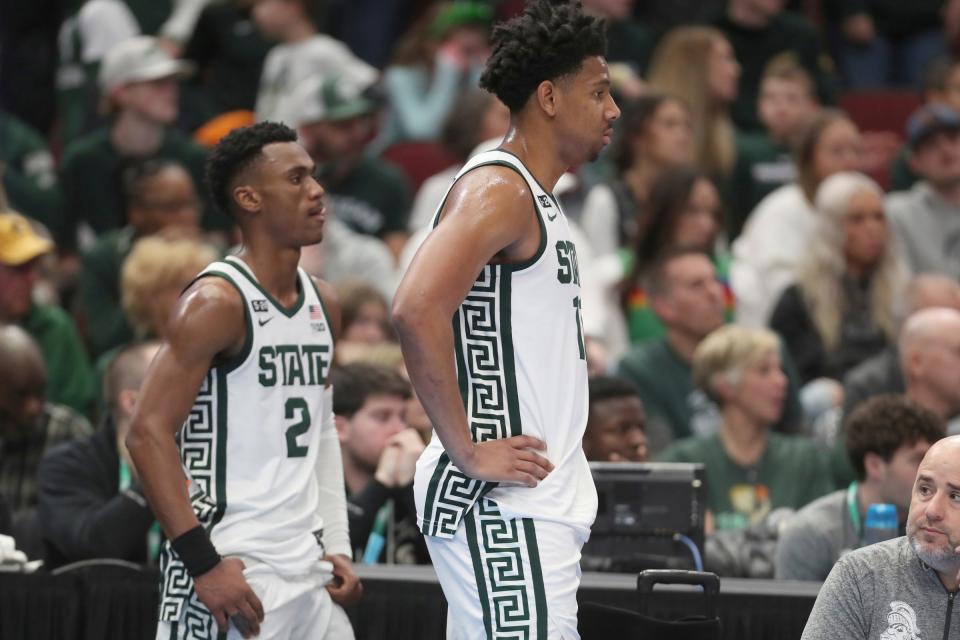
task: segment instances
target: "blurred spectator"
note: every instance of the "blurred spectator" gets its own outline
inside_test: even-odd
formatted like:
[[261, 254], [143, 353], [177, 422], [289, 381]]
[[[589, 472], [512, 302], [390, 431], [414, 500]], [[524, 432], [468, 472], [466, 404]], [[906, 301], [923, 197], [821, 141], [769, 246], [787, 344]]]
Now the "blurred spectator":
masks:
[[61, 24], [58, 37], [59, 51], [59, 65], [56, 78], [58, 122], [57, 141], [63, 149], [80, 136], [89, 133], [103, 124], [103, 114], [97, 112], [98, 93], [97, 78], [101, 61], [109, 50], [124, 40], [141, 35], [140, 27], [127, 2], [120, 0], [80, 0], [75, 11], [66, 17]]
[[43, 355], [46, 372], [46, 394], [52, 402], [64, 404], [82, 413], [89, 411], [94, 397], [94, 378], [87, 355], [71, 319], [60, 307], [34, 301], [42, 258], [54, 250], [54, 244], [35, 230], [28, 219], [16, 213], [0, 213], [0, 323], [14, 323], [25, 329], [37, 343]]
[[61, 209], [64, 205], [62, 195], [58, 185], [53, 156], [49, 151], [47, 142], [41, 134], [19, 119], [0, 109], [0, 181], [9, 201], [7, 206], [26, 213], [50, 229], [55, 229], [61, 218]]
[[832, 640], [836, 638], [863, 640], [870, 638], [914, 640], [957, 636], [960, 624], [953, 614], [955, 594], [960, 586], [960, 556], [955, 543], [960, 535], [960, 521], [955, 507], [960, 474], [956, 461], [960, 455], [960, 437], [950, 437], [933, 444], [920, 464], [911, 497], [905, 536], [870, 545], [841, 557], [821, 587], [802, 635], [802, 640]]
[[737, 87], [741, 69], [728, 39], [718, 29], [699, 26], [677, 28], [666, 35], [656, 48], [649, 70], [648, 81], [653, 89], [678, 98], [689, 107], [692, 117], [694, 140], [694, 156], [698, 167], [715, 179], [728, 177], [734, 166], [736, 152], [733, 126], [729, 113], [729, 107], [737, 97]]
[[947, 423], [947, 434], [960, 434], [960, 424], [957, 420], [960, 409], [960, 363], [960, 311], [948, 308], [928, 308], [915, 313], [907, 319], [902, 330], [899, 342], [902, 369], [906, 387], [906, 395], [918, 404], [932, 411]]
[[960, 115], [945, 105], [931, 104], [923, 107], [913, 114], [907, 124], [907, 134], [911, 166], [922, 179], [908, 191], [891, 194], [887, 200], [887, 208], [903, 254], [912, 270], [917, 273], [930, 271], [943, 273], [960, 279], [960, 247], [957, 243], [960, 238]]
[[289, 103], [296, 88], [309, 78], [316, 76], [328, 77], [339, 74], [353, 85], [366, 89], [377, 80], [378, 72], [353, 54], [343, 43], [327, 35], [319, 33], [309, 11], [307, 0], [254, 0], [253, 18], [264, 37], [280, 42], [270, 50], [263, 64], [255, 110], [257, 121], [276, 121], [295, 126], [295, 115], [288, 111]]
[[737, 301], [737, 322], [749, 326], [763, 326], [767, 324], [772, 310], [783, 290], [795, 280], [796, 265], [807, 249], [815, 233], [817, 216], [813, 203], [818, 187], [828, 176], [843, 171], [860, 170], [862, 146], [860, 135], [855, 125], [841, 112], [825, 108], [809, 122], [799, 141], [796, 152], [797, 181], [777, 189], [764, 198], [749, 216], [741, 234], [732, 246], [731, 284]]
[[138, 239], [167, 230], [179, 230], [186, 233], [199, 231], [200, 202], [189, 174], [182, 166], [171, 160], [155, 159], [134, 164], [124, 169], [122, 181], [127, 224], [121, 228], [105, 232], [88, 251], [84, 252], [79, 282], [79, 314], [94, 358], [113, 348], [130, 340], [133, 334], [121, 304], [120, 278], [123, 262]]
[[845, 451], [856, 472], [856, 479], [847, 487], [821, 497], [805, 507], [789, 520], [780, 535], [776, 555], [776, 579], [818, 581], [824, 580], [839, 557], [866, 544], [863, 525], [869, 505], [876, 503], [892, 504], [896, 507], [901, 530], [906, 522], [913, 485], [920, 462], [931, 445], [944, 436], [943, 422], [934, 414], [902, 396], [888, 395], [871, 398], [860, 406], [845, 422], [846, 438]]
[[481, 144], [498, 145], [508, 130], [510, 123], [509, 110], [501, 101], [489, 92], [476, 88], [470, 88], [460, 94], [449, 113], [440, 134], [440, 143], [457, 160], [456, 164], [426, 179], [416, 193], [409, 218], [408, 230], [413, 233], [428, 226], [460, 168]]
[[607, 51], [605, 58], [608, 63], [614, 91], [624, 96], [643, 91], [643, 84], [640, 78], [646, 71], [656, 43], [657, 31], [647, 22], [635, 20], [632, 15], [636, 0], [583, 0], [583, 8], [586, 13], [601, 17], [606, 21]]
[[758, 101], [758, 113], [764, 131], [740, 133], [737, 137], [737, 159], [729, 186], [729, 202], [727, 208], [727, 237], [731, 243], [740, 233], [747, 217], [765, 196], [775, 189], [796, 179], [796, 169], [792, 155], [792, 151], [807, 124], [816, 114], [818, 103], [812, 77], [796, 60], [794, 54], [786, 53], [774, 57], [767, 65], [761, 80]]
[[392, 299], [398, 283], [398, 276], [393, 254], [380, 239], [353, 231], [342, 221], [333, 217], [328, 217], [324, 225], [324, 237], [322, 243], [302, 248], [300, 264], [307, 272], [332, 284], [337, 284], [346, 280], [357, 279], [370, 283], [387, 299]]
[[636, 343], [661, 338], [666, 330], [652, 308], [650, 299], [643, 287], [643, 276], [662, 256], [679, 249], [690, 249], [702, 252], [711, 257], [716, 276], [722, 287], [725, 317], [728, 322], [733, 318], [733, 300], [729, 288], [729, 255], [724, 251], [717, 251], [718, 239], [722, 231], [719, 194], [713, 183], [700, 171], [690, 168], [679, 168], [665, 171], [654, 185], [649, 200], [649, 211], [643, 219], [630, 261], [634, 264], [625, 281], [622, 302], [627, 321], [630, 341]]
[[395, 142], [410, 140], [436, 140], [458, 96], [469, 87], [476, 87], [484, 63], [490, 52], [490, 32], [493, 14], [489, 5], [479, 2], [441, 2], [431, 6], [398, 43], [392, 62], [384, 72], [384, 86], [388, 104], [386, 121], [378, 145], [385, 147]]
[[4, 496], [0, 493], [0, 535], [5, 535], [9, 536], [12, 535], [12, 516], [11, 511]]
[[670, 462], [699, 462], [705, 465], [707, 481], [707, 507], [711, 513], [715, 530], [740, 529], [760, 521], [774, 509], [782, 507], [799, 508], [829, 491], [831, 486], [826, 469], [811, 442], [799, 436], [789, 436], [771, 432], [771, 427], [783, 413], [787, 392], [787, 379], [781, 366], [779, 339], [769, 330], [728, 325], [708, 335], [696, 349], [692, 363], [694, 383], [719, 405], [722, 417], [721, 425], [717, 433], [689, 438], [676, 443], [660, 455], [659, 460]]
[[671, 168], [692, 164], [694, 154], [691, 117], [688, 109], [680, 100], [663, 95], [653, 94], [625, 103], [617, 130], [617, 137], [609, 156], [616, 169], [615, 175], [590, 190], [584, 203], [581, 222], [596, 255], [603, 256], [634, 245], [641, 227], [649, 216], [651, 192], [660, 177]]
[[47, 450], [63, 442], [89, 435], [92, 429], [86, 419], [64, 406], [46, 401], [47, 372], [38, 346], [24, 330], [13, 325], [0, 326], [0, 376], [4, 380], [0, 387], [0, 491], [10, 508], [13, 518], [13, 535], [21, 549], [31, 558], [41, 557], [43, 552], [42, 536], [36, 512], [38, 490], [37, 473], [41, 458]]
[[[121, 177], [125, 164], [149, 158], [165, 158], [177, 161], [189, 170], [196, 188], [202, 185], [206, 151], [172, 126], [178, 115], [178, 80], [193, 67], [189, 63], [173, 59], [165, 52], [156, 38], [141, 36], [123, 41], [108, 52], [100, 68], [99, 78], [104, 108], [110, 113], [110, 124], [78, 139], [65, 150], [61, 170], [64, 193], [70, 205], [65, 212], [61, 248], [71, 250], [77, 246], [76, 227], [81, 223], [97, 234], [126, 225]], [[204, 228], [222, 231], [232, 229], [233, 223], [227, 216], [207, 206], [202, 221]]]
[[399, 169], [384, 161], [364, 154], [374, 126], [377, 105], [352, 78], [331, 74], [326, 76], [314, 76], [296, 88], [287, 105], [302, 144], [317, 164], [317, 176], [327, 193], [328, 211], [355, 231], [384, 240], [396, 259], [407, 239], [407, 224], [411, 199], [405, 178]]
[[181, 107], [188, 124], [200, 125], [222, 114], [238, 110], [254, 111], [261, 71], [271, 44], [256, 27], [251, 16], [254, 0], [229, 0], [224, 2], [215, 2], [204, 8], [189, 39], [184, 46], [183, 57], [197, 65], [197, 74], [182, 87]]
[[742, 68], [734, 103], [731, 108], [733, 120], [741, 130], [756, 131], [762, 127], [756, 111], [761, 79], [766, 66], [774, 57], [785, 52], [792, 52], [800, 63], [814, 78], [820, 100], [825, 104], [834, 104], [837, 85], [832, 63], [823, 49], [818, 29], [804, 16], [793, 12], [783, 11], [785, 0], [728, 0], [726, 7], [709, 17], [708, 22], [723, 32], [729, 41]]
[[342, 451], [351, 541], [358, 563], [365, 557], [392, 564], [421, 564], [430, 562], [426, 547], [417, 525], [412, 483], [417, 459], [424, 448], [423, 441], [415, 430], [408, 427], [405, 416], [406, 403], [410, 396], [409, 384], [395, 371], [385, 367], [358, 363], [333, 369], [330, 380], [334, 390], [334, 415]]
[[188, 237], [175, 237], [152, 236], [141, 239], [136, 242], [123, 264], [120, 284], [123, 309], [137, 339], [150, 338], [162, 339], [166, 337], [171, 313], [176, 302], [183, 291], [200, 271], [219, 257], [217, 250], [202, 241]]
[[129, 428], [135, 403], [148, 367], [159, 348], [158, 342], [145, 342], [126, 347], [114, 358], [106, 372], [104, 390], [106, 411], [99, 429], [90, 437], [64, 444], [48, 452], [39, 466], [39, 518], [48, 547], [47, 566], [51, 568], [59, 565], [92, 558], [117, 558], [139, 563], [155, 560], [160, 544], [160, 532], [145, 498], [136, 469], [127, 453], [124, 441]]
[[20, 119], [45, 136], [49, 134], [55, 119], [55, 80], [57, 53], [57, 32], [63, 17], [65, 3], [60, 0], [10, 0], [0, 5], [0, 108]]
[[[868, 359], [848, 372], [843, 381], [843, 415], [848, 415], [863, 401], [873, 396], [888, 393], [903, 393], [905, 388], [897, 343], [892, 343], [880, 353]], [[907, 286], [904, 298], [904, 319], [920, 310], [932, 307], [948, 307], [960, 311], [960, 283], [944, 275], [931, 273], [914, 276]]]
[[341, 330], [337, 345], [348, 342], [375, 344], [394, 340], [392, 328], [389, 321], [389, 311], [387, 301], [376, 289], [363, 281], [346, 281], [337, 287], [341, 306]]
[[905, 267], [896, 254], [884, 210], [883, 191], [873, 180], [860, 173], [842, 172], [827, 178], [818, 189], [816, 199], [818, 226], [804, 256], [798, 264], [797, 283], [785, 289], [772, 313], [770, 327], [779, 333], [797, 366], [801, 380], [805, 384], [820, 377], [838, 381], [857, 364], [878, 353], [895, 340], [907, 274]]
[[[935, 61], [929, 65], [924, 74], [922, 90], [924, 102], [930, 104], [940, 104], [948, 107], [960, 114], [960, 58], [952, 57], [946, 57]], [[890, 167], [890, 191], [904, 191], [910, 189], [919, 178], [911, 168], [909, 144], [905, 144], [896, 155]]]
[[647, 460], [648, 452], [646, 436], [644, 432], [646, 417], [637, 387], [626, 379], [606, 376], [596, 376], [589, 379], [589, 410], [587, 424], [583, 439], [583, 449], [588, 461], [643, 462]]
[[[710, 258], [702, 252], [688, 249], [667, 253], [650, 269], [645, 287], [653, 309], [667, 330], [663, 338], [635, 345], [619, 364], [617, 374], [632, 381], [638, 386], [647, 416], [647, 434], [651, 452], [656, 454], [673, 440], [690, 436], [709, 436], [715, 434], [721, 423], [721, 416], [716, 405], [704, 392], [695, 386], [691, 373], [691, 363], [695, 350], [705, 337], [724, 323], [723, 291]], [[796, 374], [789, 362], [785, 362], [788, 380], [784, 409], [776, 429], [793, 430], [800, 425], [801, 411], [797, 395]]]
[[824, 13], [830, 27], [828, 32], [834, 41], [837, 58], [847, 89], [859, 89], [898, 86], [911, 88], [917, 86], [926, 67], [934, 60], [947, 52], [947, 40], [944, 28], [944, 0], [917, 0], [910, 2], [894, 0], [824, 0]]

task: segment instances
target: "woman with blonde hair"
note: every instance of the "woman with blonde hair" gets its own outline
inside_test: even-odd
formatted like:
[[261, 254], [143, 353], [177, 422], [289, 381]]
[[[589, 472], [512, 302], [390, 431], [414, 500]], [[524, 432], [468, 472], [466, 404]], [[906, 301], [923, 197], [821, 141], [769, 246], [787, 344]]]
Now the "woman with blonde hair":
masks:
[[834, 109], [823, 109], [808, 123], [799, 139], [796, 151], [797, 180], [773, 191], [761, 201], [747, 219], [742, 232], [732, 246], [731, 285], [737, 301], [736, 319], [738, 323], [754, 326], [766, 326], [773, 308], [785, 288], [795, 281], [797, 265], [815, 234], [818, 216], [814, 206], [815, 195], [821, 183], [830, 176], [840, 172], [860, 170], [862, 163], [862, 142], [858, 129], [844, 112]]
[[708, 522], [717, 530], [740, 529], [760, 521], [774, 509], [785, 507], [797, 509], [832, 490], [832, 482], [813, 444], [805, 438], [777, 433], [769, 428], [781, 417], [787, 393], [787, 378], [782, 369], [778, 336], [768, 329], [726, 325], [709, 334], [698, 346], [693, 354], [692, 375], [694, 383], [719, 406], [722, 420], [718, 433], [684, 439], [671, 446], [657, 459], [670, 462], [697, 462], [705, 465], [708, 492], [707, 496]]
[[882, 350], [896, 339], [899, 306], [907, 281], [907, 270], [897, 254], [884, 209], [883, 191], [871, 178], [857, 172], [841, 172], [826, 179], [816, 193], [817, 228], [797, 269], [797, 282], [784, 291], [774, 310], [770, 324], [783, 338], [804, 383], [820, 378], [842, 380], [844, 374], [859, 363]]
[[647, 79], [652, 89], [678, 98], [690, 108], [693, 123], [695, 155], [699, 167], [715, 178], [725, 178], [732, 171], [735, 160], [735, 145], [734, 130], [728, 109], [736, 98], [740, 67], [734, 56], [732, 47], [722, 32], [712, 27], [691, 26], [674, 29], [667, 34], [658, 46], [652, 59]]

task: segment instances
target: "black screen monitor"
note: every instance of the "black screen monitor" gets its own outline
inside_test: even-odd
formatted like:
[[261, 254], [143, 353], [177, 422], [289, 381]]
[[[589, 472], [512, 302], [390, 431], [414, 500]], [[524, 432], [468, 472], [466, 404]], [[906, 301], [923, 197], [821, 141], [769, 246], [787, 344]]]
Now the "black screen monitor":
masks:
[[583, 548], [581, 565], [584, 570], [634, 572], [653, 568], [696, 569], [693, 550], [676, 535], [685, 536], [702, 554], [704, 541], [705, 486], [703, 465], [698, 463], [649, 463], [591, 462], [590, 466], [598, 493], [598, 512], [589, 540]]

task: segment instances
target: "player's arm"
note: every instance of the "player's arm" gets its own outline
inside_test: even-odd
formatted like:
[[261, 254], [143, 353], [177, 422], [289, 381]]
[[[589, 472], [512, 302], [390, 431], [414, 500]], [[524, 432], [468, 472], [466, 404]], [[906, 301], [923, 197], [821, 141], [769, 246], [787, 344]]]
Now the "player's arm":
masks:
[[[325, 390], [325, 414], [321, 419], [320, 448], [318, 452], [315, 471], [320, 493], [319, 511], [323, 521], [324, 541], [327, 551], [326, 559], [332, 563], [334, 580], [326, 587], [333, 600], [345, 607], [354, 603], [362, 596], [362, 584], [352, 569], [350, 541], [341, 453], [333, 416], [333, 390], [328, 380]], [[313, 278], [322, 299], [334, 340], [339, 336], [341, 325], [341, 316], [338, 298], [333, 287], [321, 280]]]
[[451, 319], [486, 264], [495, 258], [517, 261], [529, 258], [539, 247], [541, 233], [528, 187], [516, 172], [502, 167], [484, 167], [471, 172], [460, 179], [449, 194], [439, 224], [422, 245], [407, 271], [394, 298], [392, 318], [399, 335], [405, 362], [412, 382], [448, 455], [456, 466], [470, 477], [486, 480], [513, 482], [534, 486], [552, 470], [552, 463], [528, 448], [543, 448], [543, 443], [527, 435], [473, 444], [456, 377], [453, 333]]
[[172, 314], [168, 336], [150, 367], [138, 398], [126, 444], [140, 476], [145, 493], [156, 517], [193, 578], [198, 597], [211, 610], [222, 632], [228, 631], [228, 617], [241, 615], [250, 623], [249, 632], [257, 634], [263, 617], [262, 606], [242, 576], [243, 563], [237, 558], [220, 559], [192, 510], [175, 437], [192, 407], [199, 389], [213, 361], [218, 355], [229, 356], [241, 350], [246, 335], [243, 301], [231, 284], [217, 278], [204, 278], [193, 284], [178, 302]]

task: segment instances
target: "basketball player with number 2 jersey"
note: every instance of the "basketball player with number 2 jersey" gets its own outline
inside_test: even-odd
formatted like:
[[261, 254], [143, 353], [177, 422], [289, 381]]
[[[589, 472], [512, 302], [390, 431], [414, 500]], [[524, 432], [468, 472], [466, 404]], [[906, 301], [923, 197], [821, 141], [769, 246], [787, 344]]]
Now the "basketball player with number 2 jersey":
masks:
[[580, 313], [580, 282], [576, 250], [565, 217], [551, 190], [566, 169], [594, 159], [609, 141], [619, 111], [610, 94], [603, 21], [583, 14], [579, 4], [532, 0], [522, 15], [495, 29], [493, 51], [480, 82], [511, 110], [511, 127], [499, 149], [475, 156], [463, 167], [434, 217], [432, 230], [412, 262], [395, 297], [393, 314], [410, 377], [435, 429], [435, 436], [417, 463], [415, 490], [419, 522], [448, 603], [447, 638], [577, 638], [576, 595], [580, 576], [579, 555], [596, 513], [597, 496], [581, 443], [587, 417], [587, 362]]
[[332, 390], [327, 383], [340, 316], [329, 287], [298, 268], [301, 247], [321, 241], [325, 214], [322, 189], [313, 176], [315, 165], [289, 128], [275, 123], [261, 123], [227, 135], [212, 152], [207, 175], [215, 202], [237, 220], [245, 241], [239, 252], [206, 267], [185, 291], [174, 310], [169, 333], [150, 368], [139, 398], [127, 443], [154, 512], [169, 540], [161, 555], [163, 578], [157, 639], [168, 640], [257, 637], [280, 640], [353, 638], [352, 628], [341, 606], [356, 601], [361, 587], [351, 567], [341, 456], [332, 413]]

